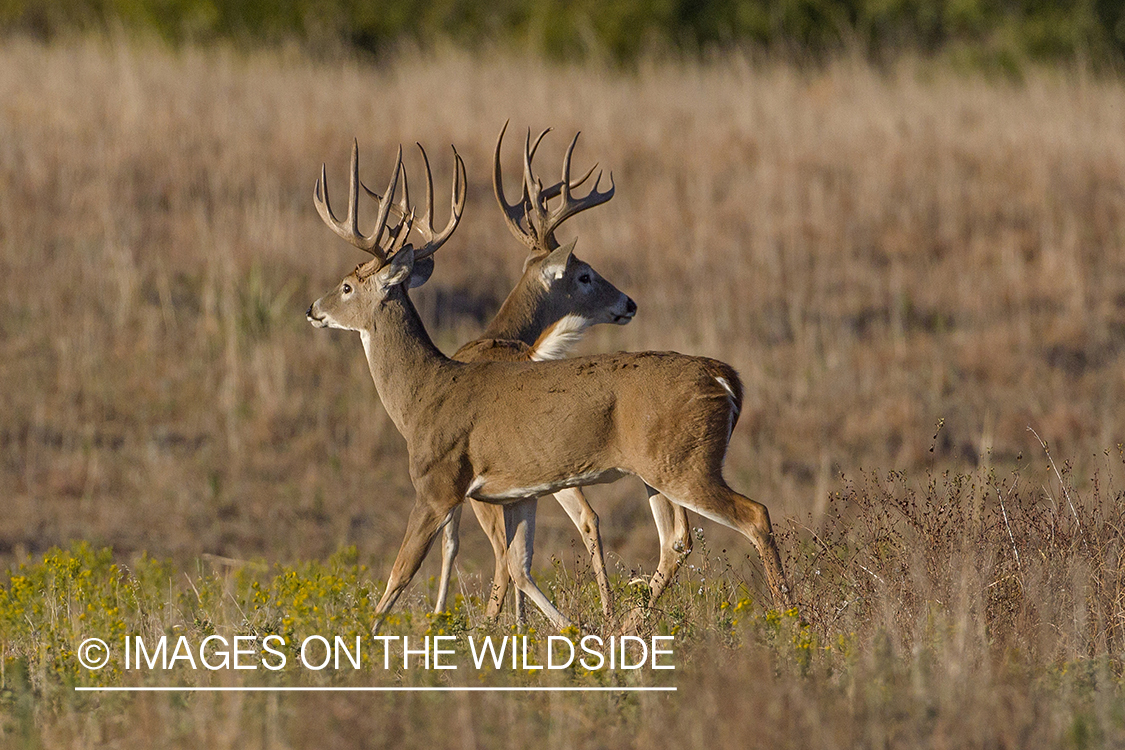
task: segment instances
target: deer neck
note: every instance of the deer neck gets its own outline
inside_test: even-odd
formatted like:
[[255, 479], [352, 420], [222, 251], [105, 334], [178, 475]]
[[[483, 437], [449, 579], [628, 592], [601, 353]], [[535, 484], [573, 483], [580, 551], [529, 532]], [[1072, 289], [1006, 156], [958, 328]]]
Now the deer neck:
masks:
[[547, 327], [553, 323], [548, 303], [548, 295], [546, 287], [537, 280], [530, 280], [525, 275], [504, 301], [499, 311], [480, 338], [489, 339], [502, 339], [522, 341], [529, 346], [533, 345]]
[[443, 370], [453, 365], [435, 346], [426, 331], [412, 303], [403, 291], [383, 301], [374, 312], [371, 325], [360, 333], [370, 372], [385, 409], [401, 434], [409, 440], [417, 426], [415, 422], [423, 410], [418, 407], [428, 401]]

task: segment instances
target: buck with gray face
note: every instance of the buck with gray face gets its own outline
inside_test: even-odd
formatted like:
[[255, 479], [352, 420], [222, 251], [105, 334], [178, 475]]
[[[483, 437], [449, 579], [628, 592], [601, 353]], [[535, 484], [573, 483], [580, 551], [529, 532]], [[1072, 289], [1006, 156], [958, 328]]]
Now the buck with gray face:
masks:
[[[371, 236], [360, 234], [356, 215], [359, 183], [357, 150], [353, 150], [350, 199], [347, 222], [336, 221], [329, 207], [323, 169], [315, 194], [320, 214], [338, 234], [374, 256], [310, 306], [307, 315], [313, 325], [359, 332], [375, 385], [389, 416], [407, 441], [411, 478], [417, 494], [404, 539], [375, 612], [378, 619], [387, 613], [416, 572], [437, 533], [466, 498], [503, 505], [509, 556], [528, 544], [524, 499], [633, 474], [674, 503], [743, 532], [758, 549], [775, 602], [786, 609], [792, 605], [766, 507], [730, 489], [721, 475], [726, 448], [741, 405], [741, 385], [734, 370], [720, 361], [665, 352], [626, 353], [542, 362], [460, 362], [444, 357], [430, 340], [408, 296], [408, 288], [424, 283], [432, 270], [432, 255], [454, 231], [464, 208], [463, 163], [457, 158], [452, 217], [443, 232], [434, 231], [429, 204], [423, 219], [424, 244], [416, 248], [407, 241], [414, 218], [404, 197], [401, 222], [388, 231], [387, 224], [401, 169], [401, 151]], [[570, 624], [533, 584], [527, 587], [509, 560], [512, 578], [559, 629]]]
[[[532, 161], [547, 129], [532, 142], [528, 131], [523, 152], [522, 198], [509, 204], [504, 189], [500, 156], [507, 123], [498, 136], [494, 157], [493, 190], [510, 232], [529, 250], [522, 277], [482, 336], [453, 355], [458, 361], [539, 361], [562, 358], [588, 326], [600, 322], [622, 324], [631, 321], [636, 305], [572, 253], [573, 242], [561, 249], [554, 233], [563, 221], [581, 211], [608, 201], [615, 194], [611, 173], [609, 190], [599, 192], [600, 172], [592, 190], [580, 200], [570, 194], [592, 175], [597, 164], [575, 181], [570, 180], [571, 158], [578, 138], [576, 134], [564, 156], [561, 181], [545, 187], [532, 171]], [[693, 547], [686, 512], [649, 488], [649, 500], [660, 541], [660, 562], [650, 581], [649, 607], [657, 600]], [[590, 556], [605, 619], [613, 619], [612, 595], [607, 576], [597, 515], [579, 487], [558, 491], [554, 496], [575, 524]], [[501, 610], [509, 581], [505, 531], [502, 507], [470, 499], [469, 503], [493, 545], [496, 566], [486, 615], [496, 617]], [[453, 563], [459, 547], [458, 535], [461, 512], [460, 506], [444, 527], [442, 573], [435, 612], [444, 611]], [[515, 588], [517, 620], [525, 619], [520, 587]], [[530, 573], [531, 539], [526, 546], [528, 558], [511, 562]], [[635, 629], [645, 612], [634, 610], [625, 629]], [[533, 536], [534, 508], [525, 511]], [[557, 197], [561, 201], [552, 209], [548, 203]]]
[[[561, 181], [544, 187], [531, 168], [535, 154], [548, 128], [532, 142], [529, 130], [523, 152], [522, 199], [509, 205], [504, 193], [500, 155], [507, 123], [498, 136], [494, 157], [493, 188], [510, 231], [528, 250], [522, 276], [480, 339], [467, 343], [452, 356], [459, 361], [541, 361], [563, 358], [588, 327], [599, 323], [624, 324], [632, 320], [637, 308], [633, 301], [574, 254], [574, 240], [561, 248], [555, 233], [562, 223], [580, 212], [607, 202], [615, 194], [611, 175], [608, 190], [600, 191], [600, 171], [587, 195], [578, 198], [572, 192], [592, 176], [596, 165], [576, 180], [571, 181], [571, 161], [578, 138], [577, 133], [564, 154]], [[495, 618], [501, 610], [509, 582], [509, 566], [521, 571], [521, 580], [529, 577], [533, 549], [535, 498], [520, 512], [527, 522], [529, 539], [519, 551], [527, 557], [510, 560], [503, 507], [471, 499], [469, 503], [493, 546], [495, 565], [487, 615]], [[569, 488], [553, 495], [575, 524], [590, 555], [605, 618], [612, 619], [612, 596], [606, 572], [597, 516], [579, 488]], [[442, 572], [435, 612], [445, 610], [453, 563], [459, 548], [460, 506], [444, 527]], [[524, 621], [522, 586], [516, 586], [517, 619]]]

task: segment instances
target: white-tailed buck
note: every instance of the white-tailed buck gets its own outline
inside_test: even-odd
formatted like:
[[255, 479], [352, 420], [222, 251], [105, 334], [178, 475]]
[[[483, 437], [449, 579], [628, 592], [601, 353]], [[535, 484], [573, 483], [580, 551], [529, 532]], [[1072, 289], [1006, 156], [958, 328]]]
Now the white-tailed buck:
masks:
[[[588, 327], [601, 323], [626, 324], [633, 318], [637, 307], [632, 300], [573, 254], [574, 241], [562, 248], [554, 233], [567, 218], [612, 199], [614, 191], [611, 174], [609, 190], [600, 191], [600, 171], [591, 190], [581, 199], [571, 193], [592, 175], [596, 165], [575, 181], [571, 181], [571, 158], [579, 137], [577, 133], [564, 154], [561, 181], [544, 187], [532, 172], [532, 161], [540, 143], [549, 130], [545, 130], [532, 142], [529, 130], [523, 154], [523, 195], [517, 205], [508, 204], [503, 191], [501, 152], [506, 123], [498, 137], [494, 158], [493, 188], [510, 230], [529, 251], [521, 277], [480, 339], [467, 343], [452, 356], [457, 361], [542, 361], [563, 358]], [[554, 496], [578, 528], [591, 559], [605, 618], [612, 618], [612, 600], [598, 525], [598, 518], [578, 487], [561, 490]], [[502, 506], [470, 499], [470, 505], [493, 546], [495, 566], [487, 613], [491, 618], [499, 615], [509, 583], [508, 543]], [[444, 527], [442, 570], [435, 611], [444, 611], [452, 568], [458, 550], [461, 506]], [[521, 578], [529, 576], [532, 541], [526, 543], [527, 558], [512, 563], [522, 569]], [[517, 617], [523, 621], [522, 587], [516, 586]], [[525, 509], [529, 533], [533, 534], [534, 508]], [[560, 198], [556, 207], [549, 208], [549, 201]]]
[[721, 475], [726, 448], [741, 405], [741, 384], [733, 368], [715, 360], [666, 352], [624, 353], [540, 362], [459, 362], [445, 357], [431, 342], [408, 296], [408, 288], [423, 284], [433, 270], [432, 255], [454, 232], [464, 207], [464, 166], [457, 154], [452, 217], [440, 234], [433, 229], [430, 191], [421, 229], [426, 242], [417, 249], [407, 241], [414, 219], [404, 195], [400, 223], [387, 229], [401, 168], [401, 150], [371, 235], [359, 232], [357, 213], [359, 183], [357, 146], [353, 153], [347, 221], [336, 220], [329, 206], [324, 168], [314, 194], [320, 215], [338, 235], [374, 256], [310, 306], [306, 316], [314, 326], [359, 331], [374, 383], [388, 414], [406, 440], [416, 498], [401, 547], [376, 610], [377, 618], [386, 614], [416, 572], [437, 533], [466, 498], [503, 505], [512, 578], [559, 629], [570, 624], [533, 585], [527, 587], [512, 562], [529, 542], [525, 499], [583, 485], [611, 481], [627, 474], [639, 475], [651, 492], [742, 532], [757, 546], [775, 602], [786, 609], [792, 605], [766, 507], [730, 489]]
[[[567, 218], [584, 210], [604, 203], [613, 197], [612, 174], [608, 191], [599, 191], [601, 172], [595, 180], [593, 189], [580, 199], [571, 193], [589, 179], [597, 165], [575, 181], [570, 178], [571, 160], [579, 135], [575, 135], [563, 158], [562, 181], [545, 187], [533, 174], [531, 162], [548, 128], [532, 142], [528, 131], [523, 154], [523, 195], [519, 204], [511, 205], [504, 199], [500, 158], [506, 123], [497, 140], [493, 177], [495, 194], [511, 231], [529, 249], [522, 276], [481, 338], [467, 343], [452, 356], [459, 361], [539, 361], [562, 358], [589, 326], [601, 323], [627, 324], [636, 313], [636, 303], [573, 254], [574, 242], [561, 248], [554, 233]], [[578, 528], [591, 559], [605, 617], [612, 618], [612, 596], [606, 573], [597, 516], [578, 487], [559, 491], [555, 496]], [[501, 506], [469, 500], [494, 549], [495, 568], [487, 612], [488, 617], [498, 616], [510, 582], [504, 512]], [[459, 526], [462, 509], [460, 505], [444, 528], [442, 570], [435, 612], [445, 611], [453, 563], [459, 548]], [[527, 540], [527, 558], [513, 562], [524, 571], [521, 577], [530, 577], [531, 539]], [[406, 219], [406, 203], [391, 205], [391, 215]], [[518, 617], [523, 621], [523, 600], [520, 587], [515, 588]], [[365, 191], [377, 201], [382, 197], [361, 183]], [[549, 209], [550, 200], [561, 199], [557, 205]], [[431, 176], [426, 163], [427, 187]], [[530, 529], [534, 516], [528, 515]]]
[[[533, 158], [548, 129], [532, 141], [528, 131], [523, 153], [522, 198], [514, 204], [509, 203], [504, 191], [501, 155], [506, 123], [499, 134], [494, 154], [493, 191], [510, 231], [529, 251], [520, 280], [480, 339], [466, 344], [452, 356], [458, 361], [541, 361], [562, 358], [587, 327], [599, 323], [623, 324], [631, 320], [636, 309], [632, 301], [572, 254], [573, 242], [562, 249], [554, 233], [564, 221], [582, 210], [607, 202], [615, 194], [611, 173], [609, 190], [599, 191], [600, 171], [591, 191], [581, 199], [573, 199], [570, 192], [581, 185], [592, 175], [596, 165], [575, 181], [570, 180], [571, 157], [578, 138], [577, 133], [564, 155], [561, 181], [545, 187], [532, 171]], [[661, 544], [660, 564], [650, 581], [649, 603], [655, 602], [693, 546], [685, 512], [658, 494], [651, 494], [650, 501]], [[606, 572], [598, 516], [577, 486], [553, 494], [578, 529], [591, 560], [605, 619], [612, 620], [612, 595]], [[502, 507], [469, 498], [469, 503], [494, 548], [495, 565], [487, 616], [499, 615], [509, 583]], [[444, 527], [442, 572], [435, 611], [444, 611], [453, 563], [459, 548], [460, 507]], [[523, 604], [519, 586], [516, 590], [517, 619], [523, 621]], [[551, 209], [548, 202], [561, 197], [560, 203]], [[533, 515], [529, 515], [529, 527], [534, 530]], [[534, 550], [529, 540], [527, 552]]]

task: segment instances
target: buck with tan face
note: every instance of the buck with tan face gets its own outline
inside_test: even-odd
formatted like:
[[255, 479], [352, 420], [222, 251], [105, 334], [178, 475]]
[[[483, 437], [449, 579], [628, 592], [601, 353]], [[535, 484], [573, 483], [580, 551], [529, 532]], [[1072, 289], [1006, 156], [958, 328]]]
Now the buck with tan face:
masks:
[[[609, 190], [600, 191], [600, 172], [588, 194], [579, 198], [572, 193], [592, 176], [596, 165], [576, 180], [571, 180], [571, 161], [578, 138], [577, 133], [563, 156], [562, 181], [544, 187], [531, 168], [534, 156], [548, 130], [544, 130], [532, 143], [529, 130], [523, 152], [523, 192], [520, 202], [510, 205], [505, 198], [500, 158], [506, 123], [497, 140], [493, 178], [494, 192], [511, 231], [529, 251], [522, 276], [481, 338], [468, 343], [452, 356], [459, 361], [539, 361], [562, 358], [588, 327], [599, 323], [626, 324], [636, 313], [636, 303], [573, 254], [574, 241], [561, 248], [554, 233], [564, 221], [584, 210], [606, 203], [614, 194], [611, 174]], [[590, 556], [606, 620], [612, 618], [612, 596], [605, 568], [597, 516], [578, 487], [560, 491], [555, 497], [577, 526]], [[489, 618], [499, 615], [510, 580], [508, 543], [502, 507], [469, 500], [494, 549], [495, 568], [487, 612]], [[445, 611], [453, 563], [459, 548], [461, 506], [444, 526], [442, 571], [435, 611]], [[520, 553], [526, 555], [512, 561], [525, 581], [530, 580], [532, 537]], [[524, 618], [523, 596], [516, 586], [516, 609], [521, 623]], [[407, 217], [405, 206], [391, 204], [391, 214], [402, 220]], [[530, 530], [534, 528], [534, 506], [522, 510]], [[366, 192], [377, 201], [381, 197], [361, 183]]]
[[633, 474], [673, 502], [740, 531], [758, 548], [776, 604], [787, 608], [793, 606], [765, 506], [731, 490], [722, 477], [723, 458], [741, 403], [741, 385], [733, 368], [714, 360], [671, 353], [623, 353], [544, 362], [458, 362], [443, 356], [431, 342], [407, 294], [408, 288], [425, 282], [432, 270], [432, 255], [454, 231], [464, 206], [463, 166], [458, 156], [451, 221], [441, 233], [434, 232], [429, 204], [424, 217], [424, 244], [417, 248], [407, 242], [414, 215], [403, 200], [401, 222], [388, 231], [387, 224], [401, 168], [401, 154], [380, 207], [373, 235], [364, 236], [357, 227], [358, 174], [357, 153], [353, 151], [350, 204], [346, 223], [334, 219], [323, 179], [317, 183], [316, 201], [322, 217], [341, 236], [374, 256], [310, 306], [307, 315], [312, 325], [358, 331], [376, 388], [388, 413], [407, 442], [416, 497], [402, 544], [375, 613], [380, 618], [391, 608], [420, 565], [436, 534], [467, 497], [504, 506], [510, 574], [559, 629], [570, 624], [535, 587], [524, 588], [511, 556], [527, 543], [528, 519], [520, 514], [524, 499]]

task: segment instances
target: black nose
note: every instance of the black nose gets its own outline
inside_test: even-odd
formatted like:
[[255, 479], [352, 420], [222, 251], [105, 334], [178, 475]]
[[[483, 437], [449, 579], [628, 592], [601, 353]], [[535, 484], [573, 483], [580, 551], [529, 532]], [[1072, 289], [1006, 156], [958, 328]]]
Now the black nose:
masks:
[[306, 312], [306, 317], [311, 319], [312, 315], [312, 306], [310, 303], [310, 305]]
[[634, 314], [637, 310], [637, 306], [635, 302], [629, 297], [626, 308], [628, 314]]

